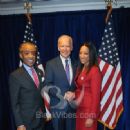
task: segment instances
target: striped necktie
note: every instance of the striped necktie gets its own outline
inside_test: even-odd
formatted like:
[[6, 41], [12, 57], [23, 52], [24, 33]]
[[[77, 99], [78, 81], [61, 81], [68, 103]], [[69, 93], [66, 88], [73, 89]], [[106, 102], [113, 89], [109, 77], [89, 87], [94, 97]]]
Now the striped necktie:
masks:
[[37, 88], [38, 88], [39, 84], [39, 80], [37, 74], [34, 69], [35, 68], [31, 68], [33, 79]]

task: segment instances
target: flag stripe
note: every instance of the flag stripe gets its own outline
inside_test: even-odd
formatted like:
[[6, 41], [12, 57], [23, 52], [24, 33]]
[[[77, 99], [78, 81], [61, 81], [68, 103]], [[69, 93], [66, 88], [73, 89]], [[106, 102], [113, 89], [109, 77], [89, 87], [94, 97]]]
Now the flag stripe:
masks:
[[[109, 95], [111, 97], [112, 100], [108, 100], [108, 102], [105, 104], [106, 105], [106, 107], [104, 107], [105, 110], [101, 112], [107, 113], [107, 117], [110, 114], [112, 107], [114, 107], [114, 103], [116, 101], [116, 94], [117, 94], [118, 89], [121, 86], [117, 84], [117, 85], [116, 84], [114, 88], [116, 88], [111, 92], [112, 95], [111, 96]], [[105, 111], [107, 111], [105, 112]], [[120, 81], [120, 80], [119, 80]], [[119, 83], [119, 82], [118, 83]], [[116, 89], [117, 89], [117, 90]], [[107, 109], [107, 110], [106, 110]], [[105, 120], [106, 121], [106, 120]]]
[[[107, 88], [107, 92], [106, 90], [105, 94], [102, 98], [102, 100], [101, 104], [105, 104], [106, 103], [106, 99], [107, 101], [108, 99], [110, 95], [109, 95], [112, 91], [112, 89], [114, 86], [115, 81], [116, 83], [116, 79], [119, 69], [116, 69], [116, 70], [113, 77], [111, 82], [106, 84], [108, 86], [109, 84], [109, 88]], [[109, 70], [107, 70], [106, 75], [107, 73], [110, 77], [111, 68], [111, 66]], [[102, 78], [104, 79], [102, 80], [106, 79], [108, 78]], [[105, 77], [107, 75], [103, 76]], [[102, 84], [104, 84], [103, 82]], [[117, 66], [117, 68], [118, 68], [118, 67]], [[110, 71], [110, 72], [109, 73], [109, 71]]]
[[[110, 94], [108, 99], [102, 109], [102, 114], [99, 116], [103, 116], [103, 113], [105, 113], [106, 109], [109, 109], [109, 105], [111, 105], [110, 102], [111, 104], [114, 94], [114, 92], [116, 88], [116, 86], [114, 86], [111, 93]], [[112, 109], [111, 107], [110, 109]]]
[[[108, 64], [104, 61], [102, 59], [99, 65], [100, 69], [101, 67], [102, 69], [101, 68], [102, 72], [103, 77], [105, 77], [106, 72], [109, 66], [109, 64]], [[102, 83], [102, 86], [105, 86], [103, 84], [105, 83]], [[103, 82], [104, 82], [104, 81], [103, 80]]]
[[113, 68], [109, 77], [106, 83], [103, 87], [102, 91], [101, 98], [103, 98], [107, 90], [108, 85], [112, 80], [114, 75], [115, 69]]
[[[117, 110], [118, 108], [121, 103], [122, 100], [119, 99], [123, 98], [121, 96], [121, 92], [123, 91], [120, 91], [120, 95], [118, 95], [118, 99], [115, 101], [117, 101], [115, 105], [116, 109], [115, 109], [114, 113], [110, 122], [110, 125], [116, 124], [116, 122], [117, 118], [116, 120]], [[118, 102], [118, 103], [117, 104], [117, 102]]]
[[[103, 71], [103, 68], [107, 68], [107, 67], [104, 67], [104, 65], [107, 65], [105, 61], [103, 61], [101, 58], [99, 58], [99, 62], [98, 63], [101, 65], [99, 67], [102, 72], [102, 75], [104, 75], [106, 71], [105, 70]], [[103, 73], [104, 72], [104, 73]]]
[[[112, 121], [114, 122], [113, 120], [115, 119], [115, 114], [114, 114], [115, 113], [118, 106], [118, 104], [117, 104], [118, 100], [117, 99], [120, 95], [121, 94], [121, 91], [120, 91], [121, 89], [118, 90], [117, 94], [116, 94], [116, 98], [114, 102], [116, 102], [116, 103], [114, 103], [114, 106], [112, 107], [112, 110], [108, 118], [106, 121], [106, 123], [110, 123], [110, 120], [112, 122]], [[117, 101], [117, 102], [116, 102]]]
[[[105, 105], [104, 106], [102, 105], [103, 108], [100, 109], [102, 110], [103, 113], [102, 114], [104, 113], [106, 108], [108, 108], [108, 106], [110, 103], [114, 95], [115, 92], [115, 90], [117, 86], [116, 85], [120, 77], [120, 74], [119, 73], [116, 79], [114, 86], [113, 86], [113, 88], [111, 89], [111, 93], [109, 94], [109, 97], [107, 96], [108, 97], [108, 100], [106, 100], [106, 102], [104, 103]], [[108, 95], [108, 93], [106, 91], [104, 92], [104, 96], [105, 94]], [[112, 77], [112, 76], [109, 76]], [[113, 69], [114, 70], [114, 69]], [[114, 72], [114, 71], [113, 72]], [[105, 97], [105, 96], [104, 97]], [[102, 116], [102, 115], [101, 116]]]
[[[113, 115], [111, 120], [110, 121], [110, 125], [115, 124], [116, 117], [116, 113], [118, 106], [116, 106], [116, 108]], [[118, 104], [114, 104], [116, 105]]]

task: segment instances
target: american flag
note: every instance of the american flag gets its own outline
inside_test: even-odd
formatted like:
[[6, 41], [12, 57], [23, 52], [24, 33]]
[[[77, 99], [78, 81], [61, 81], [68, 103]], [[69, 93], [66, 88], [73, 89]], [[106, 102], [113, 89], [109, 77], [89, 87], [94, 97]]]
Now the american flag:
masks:
[[118, 50], [117, 48], [115, 35], [113, 25], [112, 16], [111, 16], [108, 21], [105, 28], [103, 38], [102, 36], [102, 41], [101, 45], [99, 49], [99, 66], [102, 73], [103, 79], [101, 89], [101, 93], [100, 112], [99, 121], [105, 125], [107, 127], [111, 129], [113, 129], [115, 128], [118, 121], [119, 117], [123, 110], [123, 98], [122, 83], [121, 72], [121, 68], [118, 54]]
[[[35, 37], [33, 31], [32, 23], [29, 21], [27, 21], [27, 22], [24, 34], [24, 38], [23, 42], [31, 42], [35, 44], [37, 44], [36, 39], [35, 41]], [[46, 111], [46, 115], [49, 119], [51, 116], [51, 115], [49, 111], [49, 105], [50, 99], [47, 93], [45, 91], [43, 95], [45, 106]], [[45, 75], [44, 69], [42, 63], [41, 65], [40, 54], [38, 50], [36, 60], [36, 66], [40, 69], [42, 70], [43, 74], [42, 81], [44, 81], [44, 73]]]
[[[32, 23], [28, 21], [26, 26], [24, 34], [24, 38], [23, 42], [31, 42], [35, 44], [37, 44], [37, 41], [36, 43], [35, 37], [33, 31]], [[36, 62], [36, 66], [40, 69], [42, 70], [44, 76], [44, 69], [41, 63], [39, 50], [37, 53]], [[43, 82], [44, 81], [44, 77], [42, 77]]]

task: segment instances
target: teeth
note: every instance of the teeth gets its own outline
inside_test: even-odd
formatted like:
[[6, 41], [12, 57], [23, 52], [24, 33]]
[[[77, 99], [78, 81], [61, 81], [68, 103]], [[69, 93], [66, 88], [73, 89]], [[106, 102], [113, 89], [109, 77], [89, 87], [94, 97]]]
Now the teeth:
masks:
[[28, 60], [29, 62], [33, 62], [33, 60]]

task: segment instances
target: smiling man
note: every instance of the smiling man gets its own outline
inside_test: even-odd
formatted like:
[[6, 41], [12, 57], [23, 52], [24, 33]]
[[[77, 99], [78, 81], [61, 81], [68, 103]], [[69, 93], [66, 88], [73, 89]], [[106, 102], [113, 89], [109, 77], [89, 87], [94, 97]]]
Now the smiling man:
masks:
[[75, 124], [74, 109], [70, 106], [69, 102], [75, 97], [74, 90], [75, 92], [74, 77], [76, 70], [76, 63], [70, 56], [73, 49], [73, 43], [72, 38], [68, 35], [61, 35], [58, 39], [58, 50], [60, 54], [58, 56], [51, 60], [47, 62], [45, 74], [45, 84], [50, 87], [50, 85], [52, 86], [49, 91], [51, 102], [50, 101], [52, 116], [52, 121], [54, 130], [75, 130]]
[[28, 42], [24, 42], [26, 43], [22, 43], [19, 48], [19, 55], [23, 63], [22, 67], [19, 68], [10, 74], [9, 80], [10, 90], [11, 103], [15, 121], [17, 129], [18, 130], [43, 130], [44, 128], [44, 122], [43, 115], [45, 112], [44, 102], [43, 102], [42, 98], [41, 93], [40, 93], [43, 86], [43, 83], [41, 79], [43, 77], [38, 76], [38, 72], [42, 74], [40, 70], [34, 66], [36, 60], [37, 48], [35, 44]]

